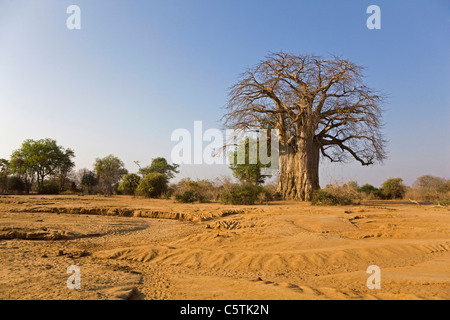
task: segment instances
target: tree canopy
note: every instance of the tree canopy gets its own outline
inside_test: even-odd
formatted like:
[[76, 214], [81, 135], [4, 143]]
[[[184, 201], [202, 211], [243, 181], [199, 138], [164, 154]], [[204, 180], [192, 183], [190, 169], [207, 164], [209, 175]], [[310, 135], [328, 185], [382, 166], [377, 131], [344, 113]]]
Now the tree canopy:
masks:
[[124, 175], [128, 173], [124, 166], [124, 163], [118, 158], [113, 155], [109, 155], [103, 158], [97, 158], [94, 165], [94, 169], [96, 173], [101, 190], [106, 194], [110, 195], [113, 194], [114, 189], [114, 185], [118, 183]]
[[152, 198], [156, 198], [160, 197], [167, 191], [168, 187], [168, 182], [167, 178], [164, 174], [157, 172], [150, 172], [141, 179], [136, 191], [140, 194], [146, 197]]
[[175, 175], [175, 174], [179, 173], [178, 169], [179, 165], [178, 164], [174, 164], [170, 165], [165, 158], [161, 157], [157, 157], [157, 158], [152, 159], [151, 165], [146, 167], [142, 168], [139, 169], [139, 173], [143, 176], [145, 176], [150, 173], [159, 173], [163, 174], [166, 178], [168, 180], [172, 179]]
[[98, 180], [94, 172], [90, 170], [86, 169], [81, 169], [79, 172], [80, 185], [86, 188], [88, 193], [92, 193], [93, 189], [93, 187], [97, 185], [98, 184]]
[[131, 173], [132, 174], [127, 174], [123, 177], [122, 182], [118, 185], [118, 190], [126, 194], [131, 195], [135, 195], [136, 190], [139, 185], [141, 178], [137, 174]]
[[36, 140], [29, 139], [24, 141], [20, 149], [13, 152], [10, 162], [10, 169], [12, 173], [16, 173], [25, 177], [25, 180], [33, 181], [34, 175], [36, 175], [38, 190], [42, 190], [45, 178], [56, 173], [59, 170], [70, 170], [75, 165], [72, 159], [74, 156], [74, 151], [70, 149], [66, 149], [61, 146], [58, 146], [56, 141], [52, 139], [46, 138], [35, 141]]

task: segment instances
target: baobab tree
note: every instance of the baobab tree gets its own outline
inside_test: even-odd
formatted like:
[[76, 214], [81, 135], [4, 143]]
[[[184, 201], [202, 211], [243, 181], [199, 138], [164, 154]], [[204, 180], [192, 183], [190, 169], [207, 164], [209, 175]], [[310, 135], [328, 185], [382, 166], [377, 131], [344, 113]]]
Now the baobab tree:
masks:
[[365, 85], [362, 74], [363, 68], [347, 60], [334, 56], [325, 58], [313, 55], [296, 55], [280, 52], [268, 56], [253, 68], [247, 69], [230, 89], [228, 102], [223, 120], [227, 129], [241, 130], [263, 128], [278, 129], [279, 137], [279, 167], [277, 192], [285, 199], [311, 200], [314, 190], [319, 189], [319, 164], [321, 157], [332, 162], [345, 162], [353, 158], [364, 166], [380, 162], [386, 157], [384, 140], [381, 131], [382, 110], [383, 96]]

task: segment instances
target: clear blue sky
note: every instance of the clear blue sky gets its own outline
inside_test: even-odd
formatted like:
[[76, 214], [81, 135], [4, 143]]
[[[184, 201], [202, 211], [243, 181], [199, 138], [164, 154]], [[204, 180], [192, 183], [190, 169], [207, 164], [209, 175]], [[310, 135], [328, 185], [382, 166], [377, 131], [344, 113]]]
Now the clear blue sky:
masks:
[[[367, 168], [354, 163], [343, 165], [323, 163], [321, 167], [321, 185], [334, 181], [356, 180], [362, 184], [367, 182], [377, 186], [390, 177], [401, 177], [410, 185], [419, 175], [430, 174], [450, 178], [450, 0], [407, 1], [355, 0], [332, 1], [180, 0], [175, 1], [75, 0], [0, 0], [0, 158], [9, 158], [25, 139], [54, 138], [61, 145], [75, 150], [77, 168], [92, 168], [95, 158], [113, 154], [122, 159], [130, 172], [136, 171], [135, 159], [146, 165], [155, 157], [162, 156], [168, 158], [175, 143], [170, 141], [171, 132], [179, 127], [193, 130], [193, 121], [202, 119], [204, 128], [221, 128], [220, 120], [227, 97], [227, 90], [236, 80], [239, 74], [271, 52], [283, 50], [294, 53], [337, 54], [364, 66], [367, 84], [390, 95], [384, 118], [389, 157], [384, 164]], [[231, 173], [223, 166], [183, 165], [180, 177], [206, 178]], [[75, 4], [81, 8], [81, 30], [70, 30], [66, 28], [67, 6]], [[366, 8], [373, 3], [381, 8], [381, 30], [368, 30]]]

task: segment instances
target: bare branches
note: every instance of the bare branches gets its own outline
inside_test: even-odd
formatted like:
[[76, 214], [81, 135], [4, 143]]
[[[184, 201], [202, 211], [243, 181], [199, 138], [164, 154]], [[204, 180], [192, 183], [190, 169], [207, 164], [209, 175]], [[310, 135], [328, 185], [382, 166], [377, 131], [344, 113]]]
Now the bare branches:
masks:
[[229, 100], [223, 120], [226, 128], [243, 129], [251, 127], [271, 127], [279, 130], [281, 143], [295, 147], [301, 139], [313, 139], [321, 148], [321, 155], [333, 162], [342, 162], [351, 157], [365, 166], [383, 160], [386, 156], [384, 149], [385, 142], [382, 137], [381, 130], [382, 111], [380, 106], [383, 102], [383, 96], [364, 85], [362, 74], [363, 68], [347, 60], [334, 56], [327, 58], [311, 55], [294, 55], [282, 52], [270, 54], [256, 66], [242, 74], [238, 82], [229, 89]]

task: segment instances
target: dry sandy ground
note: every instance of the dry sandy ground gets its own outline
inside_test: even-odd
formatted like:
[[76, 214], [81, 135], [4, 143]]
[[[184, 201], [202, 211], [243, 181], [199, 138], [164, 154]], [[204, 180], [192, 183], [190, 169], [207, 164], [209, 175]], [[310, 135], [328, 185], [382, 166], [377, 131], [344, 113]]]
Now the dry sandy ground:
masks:
[[[123, 196], [110, 198], [91, 196], [0, 196], [0, 299], [270, 299], [450, 299], [450, 212], [448, 208], [389, 203], [342, 207], [315, 207], [307, 203], [281, 202], [256, 206], [226, 206], [218, 204], [177, 204], [170, 200], [146, 200]], [[81, 274], [81, 289], [67, 289], [67, 268], [71, 265], [79, 265]], [[370, 265], [378, 265], [381, 271], [381, 289], [369, 289], [365, 283], [370, 275], [365, 272]]]

